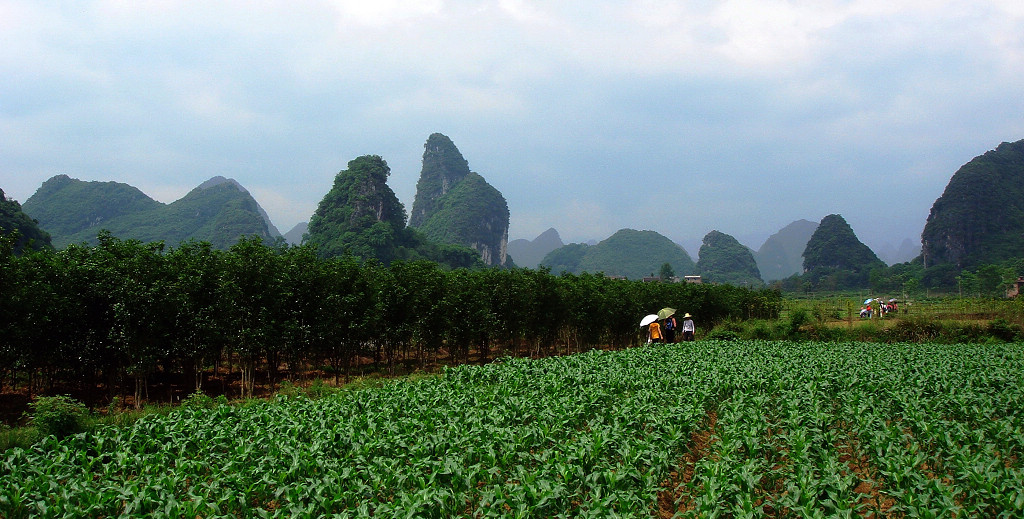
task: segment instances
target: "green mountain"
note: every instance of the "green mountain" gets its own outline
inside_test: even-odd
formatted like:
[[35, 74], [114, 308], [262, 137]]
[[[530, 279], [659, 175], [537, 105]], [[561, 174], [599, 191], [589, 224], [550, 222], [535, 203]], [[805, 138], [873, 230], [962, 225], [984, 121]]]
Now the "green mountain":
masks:
[[[248, 193], [248, 191], [239, 183], [233, 179], [222, 177], [224, 176], [216, 176], [199, 185], [198, 188], [203, 189], [225, 183], [231, 184], [241, 191]], [[260, 215], [266, 223], [269, 232], [271, 237], [275, 238], [283, 235], [272, 222], [267, 212], [257, 203], [256, 206]]]
[[499, 191], [485, 181], [482, 176], [469, 170], [467, 162], [449, 138], [439, 133], [434, 133], [426, 140], [423, 164], [410, 220], [410, 227], [416, 227], [427, 239], [442, 243], [466, 246], [478, 251], [485, 264], [507, 266], [507, 252], [509, 213], [507, 202]]
[[832, 289], [863, 288], [869, 286], [869, 274], [871, 270], [885, 265], [868, 246], [859, 241], [849, 224], [840, 215], [832, 214], [823, 218], [809, 240], [804, 253], [804, 278], [817, 288]]
[[963, 165], [952, 177], [941, 196], [933, 204], [922, 234], [922, 255], [925, 266], [952, 264], [959, 268], [966, 268], [1024, 257], [1024, 140], [1011, 143], [1004, 143]]
[[563, 272], [577, 273], [587, 272], [596, 273], [601, 272], [610, 276], [622, 276], [632, 279], [637, 279], [658, 274], [663, 264], [668, 263], [674, 272], [680, 275], [685, 275], [696, 271], [696, 266], [686, 251], [666, 237], [654, 231], [640, 231], [629, 229], [623, 229], [595, 245], [570, 244], [555, 250], [546, 255], [540, 263], [556, 273]]
[[528, 268], [536, 268], [548, 253], [565, 245], [562, 241], [557, 231], [553, 228], [550, 228], [532, 240], [518, 239], [509, 241], [507, 246], [508, 254], [513, 259], [518, 266]]
[[336, 175], [332, 188], [320, 202], [306, 229], [304, 244], [316, 245], [319, 255], [326, 257], [351, 256], [364, 260], [375, 259], [387, 265], [395, 260], [430, 260], [452, 267], [483, 267], [479, 253], [467, 247], [433, 242], [414, 229], [406, 227], [405, 209], [387, 183], [390, 168], [381, 156], [367, 155], [349, 161], [347, 168]]
[[327, 257], [349, 255], [364, 259], [377, 258], [386, 264], [403, 255], [402, 250], [410, 245], [411, 239], [406, 231], [406, 214], [403, 206], [386, 182], [390, 172], [389, 166], [380, 156], [369, 155], [356, 158], [349, 162], [347, 168], [336, 175], [332, 188], [320, 202], [308, 225], [305, 243], [315, 245], [321, 255]]
[[49, 180], [26, 203], [35, 218], [45, 218], [40, 225], [52, 233], [54, 246], [60, 248], [72, 243], [95, 243], [100, 230], [105, 230], [122, 239], [134, 239], [146, 242], [162, 241], [170, 247], [189, 240], [206, 241], [216, 248], [225, 249], [235, 244], [240, 237], [254, 235], [267, 239], [275, 238], [268, 227], [265, 212], [246, 190], [233, 180], [216, 177], [196, 188], [177, 201], [166, 205], [153, 200], [134, 187], [114, 182], [86, 182], [60, 175]]
[[48, 233], [40, 229], [37, 222], [27, 215], [22, 209], [21, 205], [15, 200], [7, 198], [2, 189], [0, 189], [0, 235], [10, 235], [16, 231], [19, 237], [14, 246], [14, 250], [19, 253], [26, 247], [34, 249], [47, 249], [52, 248], [51, 239]]
[[757, 286], [764, 284], [752, 251], [741, 244], [732, 236], [713, 230], [704, 237], [696, 265], [697, 272], [701, 275], [703, 280], [710, 282], [736, 285]]
[[141, 213], [161, 208], [163, 204], [151, 198], [138, 189], [127, 184], [114, 182], [83, 181], [63, 175], [57, 175], [44, 182], [41, 186], [23, 205], [23, 210], [38, 222], [41, 227], [51, 234], [56, 247], [61, 248], [72, 242], [70, 236], [88, 229], [95, 229], [93, 236], [111, 220], [127, 215]]
[[767, 281], [784, 279], [795, 274], [801, 273], [803, 269], [803, 260], [802, 256], [807, 244], [819, 224], [801, 218], [787, 225], [771, 236], [765, 241], [754, 255], [762, 278]]

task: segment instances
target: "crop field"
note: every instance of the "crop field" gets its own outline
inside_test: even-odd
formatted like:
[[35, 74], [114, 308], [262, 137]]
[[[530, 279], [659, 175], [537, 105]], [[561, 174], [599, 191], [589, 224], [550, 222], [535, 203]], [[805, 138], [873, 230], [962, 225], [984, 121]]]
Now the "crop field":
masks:
[[538, 360], [512, 359], [487, 365], [449, 368], [440, 376], [339, 393], [324, 398], [282, 397], [243, 405], [181, 410], [166, 416], [150, 416], [127, 428], [106, 427], [57, 441], [51, 437], [28, 450], [11, 449], [0, 456], [0, 517], [150, 516], [155, 517], [814, 517], [1019, 517], [1024, 515], [1024, 344], [973, 345], [698, 341], [694, 343], [586, 353]]

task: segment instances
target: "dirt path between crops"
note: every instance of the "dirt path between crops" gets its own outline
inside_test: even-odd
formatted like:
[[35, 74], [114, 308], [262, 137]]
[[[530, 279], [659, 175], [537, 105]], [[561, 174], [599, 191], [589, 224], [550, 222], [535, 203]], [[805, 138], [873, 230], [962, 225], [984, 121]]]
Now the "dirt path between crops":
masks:
[[657, 500], [658, 505], [657, 518], [672, 518], [678, 512], [685, 512], [693, 509], [693, 497], [690, 493], [689, 489], [695, 477], [696, 468], [700, 461], [712, 456], [714, 444], [717, 440], [717, 412], [712, 410], [708, 412], [700, 427], [693, 431], [685, 454], [680, 465], [681, 471], [672, 471], [669, 478], [661, 484], [667, 489], [659, 493]]

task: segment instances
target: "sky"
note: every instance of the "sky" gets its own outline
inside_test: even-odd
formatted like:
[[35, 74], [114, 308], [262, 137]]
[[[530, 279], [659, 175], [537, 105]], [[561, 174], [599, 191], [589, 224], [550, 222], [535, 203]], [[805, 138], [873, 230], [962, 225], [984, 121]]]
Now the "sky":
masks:
[[248, 189], [282, 232], [308, 219], [350, 159], [370, 154], [383, 156], [392, 170], [388, 183], [408, 210], [412, 207], [426, 138], [437, 131], [450, 137], [473, 169], [504, 194], [511, 214], [509, 239], [533, 238], [553, 226], [566, 243], [603, 239], [623, 228], [656, 231], [682, 244], [695, 259], [703, 235], [716, 229], [755, 249], [770, 235], [795, 220], [842, 214], [861, 240], [876, 250], [909, 238], [918, 242], [931, 206], [959, 167], [1003, 142], [1024, 140], [1024, 3], [1017, 0], [760, 0], [624, 1], [428, 0], [210, 1], [120, 0], [98, 1], [0, 0], [0, 190], [23, 203], [52, 175], [129, 184], [168, 204], [213, 176], [232, 177]]

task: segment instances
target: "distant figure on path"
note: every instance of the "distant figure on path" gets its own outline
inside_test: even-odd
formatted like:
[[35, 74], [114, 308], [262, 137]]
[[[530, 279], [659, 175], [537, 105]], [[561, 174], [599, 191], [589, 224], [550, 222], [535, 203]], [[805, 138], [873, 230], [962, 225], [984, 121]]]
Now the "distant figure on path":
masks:
[[692, 317], [688, 312], [683, 317], [682, 329], [683, 339], [684, 342], [693, 341], [696, 339], [694, 337], [695, 327]]

